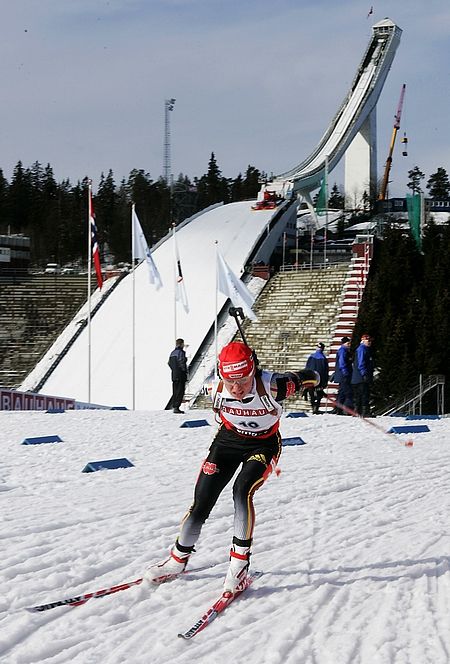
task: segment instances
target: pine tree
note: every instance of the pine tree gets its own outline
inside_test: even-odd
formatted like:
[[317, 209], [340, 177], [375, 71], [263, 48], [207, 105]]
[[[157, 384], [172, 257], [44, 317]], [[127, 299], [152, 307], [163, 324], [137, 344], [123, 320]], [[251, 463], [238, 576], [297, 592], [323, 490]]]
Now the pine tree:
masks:
[[29, 170], [24, 170], [23, 166], [20, 160], [15, 167], [9, 189], [9, 198], [10, 218], [11, 232], [16, 233], [28, 233], [31, 221], [32, 207], [32, 188], [30, 174]]
[[149, 235], [152, 222], [151, 202], [152, 202], [151, 188], [153, 183], [149, 174], [141, 170], [133, 169], [129, 175], [127, 183], [127, 191], [130, 203], [134, 203], [136, 207], [136, 211], [143, 229], [146, 237]]
[[443, 167], [439, 167], [436, 172], [430, 176], [427, 182], [426, 186], [429, 191], [431, 198], [435, 199], [444, 198], [448, 198], [450, 193], [450, 184], [447, 172]]
[[241, 201], [245, 199], [244, 190], [244, 183], [243, 178], [240, 172], [237, 177], [232, 181], [231, 186], [231, 192], [230, 194], [231, 198], [231, 202]]
[[210, 204], [221, 201], [223, 193], [223, 178], [215, 157], [214, 152], [212, 152], [208, 166], [208, 170], [206, 176], [207, 191]]
[[110, 169], [106, 178], [102, 172], [95, 200], [95, 204], [96, 222], [99, 233], [101, 233], [107, 242], [109, 238], [109, 230], [113, 222], [115, 214], [116, 194], [116, 189], [112, 170]]
[[260, 171], [254, 167], [250, 165], [248, 165], [243, 183], [242, 194], [243, 198], [240, 200], [252, 199], [256, 198], [261, 187], [261, 183], [262, 175]]
[[422, 191], [421, 186], [421, 182], [423, 178], [424, 180], [425, 175], [416, 165], [414, 168], [408, 171], [408, 180], [407, 187], [412, 190], [413, 193], [421, 193]]
[[[39, 258], [40, 262], [45, 263], [51, 256], [51, 260], [58, 263], [64, 263], [63, 243], [64, 231], [65, 226], [61, 217], [61, 211], [59, 203], [59, 190], [50, 163], [43, 169], [38, 168], [40, 190], [36, 193], [41, 205], [39, 217], [35, 222], [39, 224], [40, 232], [38, 236], [40, 240]], [[37, 239], [35, 232], [35, 242]]]
[[216, 203], [228, 203], [230, 199], [230, 186], [228, 180], [223, 177], [216, 160], [214, 152], [212, 151], [208, 166], [208, 170], [206, 174], [196, 181], [198, 196], [198, 204], [200, 210]]
[[334, 183], [331, 192], [328, 203], [329, 208], [334, 209], [344, 209], [345, 196], [340, 192], [336, 183]]
[[180, 173], [172, 189], [172, 213], [173, 221], [177, 224], [194, 214], [197, 210], [197, 192], [196, 188], [187, 176]]
[[7, 180], [4, 176], [2, 168], [0, 171], [0, 233], [7, 233], [10, 221], [9, 206], [9, 184]]
[[126, 181], [123, 179], [115, 192], [114, 211], [113, 217], [110, 221], [108, 237], [108, 245], [116, 263], [123, 262], [131, 262], [131, 202]]

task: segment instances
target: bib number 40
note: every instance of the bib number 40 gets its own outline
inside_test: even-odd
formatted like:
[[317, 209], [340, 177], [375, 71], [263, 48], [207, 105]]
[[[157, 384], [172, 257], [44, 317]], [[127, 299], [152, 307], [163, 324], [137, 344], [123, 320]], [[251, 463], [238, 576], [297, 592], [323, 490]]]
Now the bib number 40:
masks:
[[254, 421], [242, 421], [237, 424], [242, 428], [253, 429], [259, 428], [258, 427], [258, 423]]

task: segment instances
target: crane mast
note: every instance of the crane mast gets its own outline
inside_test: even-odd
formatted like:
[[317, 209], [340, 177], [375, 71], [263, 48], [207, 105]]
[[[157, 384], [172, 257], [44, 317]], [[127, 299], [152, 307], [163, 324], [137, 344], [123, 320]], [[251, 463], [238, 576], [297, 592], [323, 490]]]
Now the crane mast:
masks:
[[385, 166], [383, 178], [378, 198], [378, 200], [385, 200], [388, 187], [389, 178], [392, 162], [392, 158], [396, 137], [400, 126], [400, 122], [406, 86], [404, 83], [402, 86], [397, 112], [395, 116], [389, 151]]

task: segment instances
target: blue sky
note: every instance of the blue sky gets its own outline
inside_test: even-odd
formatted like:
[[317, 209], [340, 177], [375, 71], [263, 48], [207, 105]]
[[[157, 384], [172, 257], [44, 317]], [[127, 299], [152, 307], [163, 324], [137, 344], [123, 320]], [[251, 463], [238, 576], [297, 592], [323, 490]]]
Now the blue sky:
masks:
[[[391, 194], [404, 193], [408, 170], [417, 164], [428, 176], [441, 166], [450, 171], [450, 3], [446, 0], [342, 0], [280, 0], [270, 3], [265, 0], [65, 0], [17, 0], [2, 5], [0, 17], [0, 80], [4, 96], [0, 111], [0, 166], [9, 180], [19, 158], [28, 167], [35, 161], [52, 164], [57, 181], [68, 177], [73, 183], [87, 175], [97, 184], [101, 173], [112, 169], [117, 183], [134, 168], [143, 168], [155, 179], [163, 172], [164, 99], [177, 98], [171, 117], [173, 174], [182, 172], [192, 177], [204, 174], [212, 150], [224, 175], [232, 178], [251, 164], [267, 172], [284, 172], [311, 153], [348, 90], [370, 36], [372, 24], [387, 16], [403, 29], [402, 40], [378, 105], [378, 168], [381, 175], [388, 148], [402, 83], [407, 85], [400, 136], [406, 131], [409, 141], [409, 157], [402, 158], [399, 139], [393, 161]], [[339, 168], [329, 179], [343, 181]], [[372, 4], [374, 14], [366, 18]]]

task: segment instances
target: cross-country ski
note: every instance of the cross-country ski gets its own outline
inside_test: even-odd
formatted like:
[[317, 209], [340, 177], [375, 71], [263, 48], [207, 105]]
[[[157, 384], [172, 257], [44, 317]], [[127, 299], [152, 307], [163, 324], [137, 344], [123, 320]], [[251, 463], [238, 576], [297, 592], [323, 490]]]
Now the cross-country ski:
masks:
[[263, 572], [253, 572], [248, 575], [237, 590], [234, 593], [228, 592], [223, 593], [211, 606], [201, 618], [193, 624], [193, 626], [184, 632], [179, 633], [178, 637], [189, 640], [205, 629], [206, 627], [236, 599], [251, 586], [254, 581], [262, 576]]

